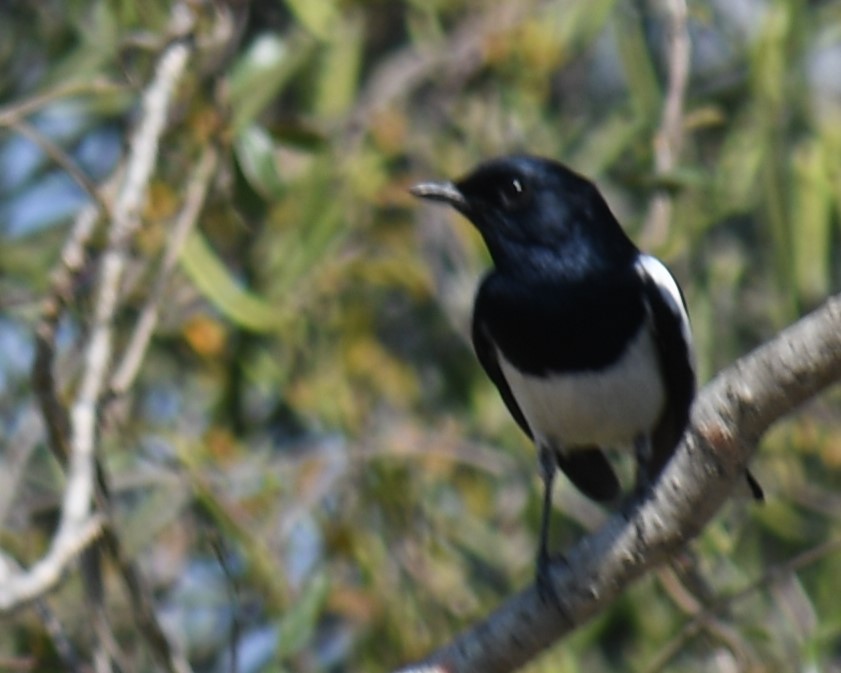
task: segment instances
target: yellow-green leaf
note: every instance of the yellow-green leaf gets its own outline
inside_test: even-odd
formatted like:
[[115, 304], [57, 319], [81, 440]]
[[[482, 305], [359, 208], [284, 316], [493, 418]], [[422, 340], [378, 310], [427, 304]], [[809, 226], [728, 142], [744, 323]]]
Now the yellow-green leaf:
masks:
[[240, 167], [253, 189], [266, 199], [276, 198], [281, 193], [282, 183], [278, 166], [276, 149], [269, 134], [261, 127], [254, 125], [250, 125], [241, 132], [235, 141], [235, 150]]
[[194, 232], [187, 240], [180, 259], [182, 267], [204, 296], [225, 315], [240, 326], [255, 332], [270, 332], [278, 329], [282, 321], [281, 311], [268, 303], [260, 297], [244, 288], [237, 282], [201, 234]]
[[245, 53], [238, 59], [231, 72], [229, 81], [230, 101], [233, 112], [232, 128], [235, 134], [250, 124], [281, 91], [300, 66], [307, 60], [313, 42], [303, 33], [286, 38], [270, 33], [266, 33], [256, 38]]
[[332, 30], [335, 26], [338, 14], [334, 0], [286, 0], [286, 5], [304, 27], [315, 36], [321, 39], [328, 39]]

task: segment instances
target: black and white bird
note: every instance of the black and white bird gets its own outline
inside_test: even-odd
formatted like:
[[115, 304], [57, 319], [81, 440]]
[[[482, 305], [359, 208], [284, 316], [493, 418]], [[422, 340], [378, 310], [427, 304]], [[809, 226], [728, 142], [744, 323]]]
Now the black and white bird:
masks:
[[[669, 270], [657, 258], [641, 253], [624, 232], [594, 184], [556, 161], [526, 155], [505, 157], [485, 162], [457, 182], [424, 182], [410, 189], [415, 196], [446, 203], [458, 210], [477, 227], [492, 257], [493, 267], [481, 282], [474, 305], [472, 339], [479, 361], [499, 391], [512, 416], [538, 448], [544, 491], [537, 570], [538, 586], [544, 595], [549, 587], [547, 546], [553, 481], [558, 468], [588, 497], [605, 503], [618, 499], [621, 484], [602, 450], [628, 447], [636, 452], [638, 491], [649, 487], [671, 458], [687, 425], [696, 387], [690, 323], [681, 290]], [[748, 476], [755, 495], [759, 486]]]

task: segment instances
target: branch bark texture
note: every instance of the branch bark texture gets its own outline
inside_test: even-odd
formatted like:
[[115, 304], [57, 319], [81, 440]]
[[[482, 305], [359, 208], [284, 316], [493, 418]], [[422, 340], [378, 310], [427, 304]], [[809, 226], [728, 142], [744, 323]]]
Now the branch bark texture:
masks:
[[542, 602], [533, 586], [509, 600], [493, 614], [417, 665], [405, 668], [403, 672], [501, 673], [515, 670], [611, 604], [626, 587], [695, 537], [728, 498], [756, 447], [757, 442], [770, 425], [831, 384], [841, 379], [841, 294], [725, 370], [702, 389], [693, 409], [691, 426], [675, 456], [645, 500], [612, 515], [601, 529], [581, 540], [552, 571], [557, 593], [563, 600], [563, 611]]
[[[103, 256], [97, 282], [90, 336], [85, 351], [78, 390], [67, 415], [58, 400], [50, 367], [53, 345], [43, 341], [54, 336], [59, 301], [53, 302], [46, 325], [48, 334], [40, 334], [39, 360], [36, 364], [36, 383], [48, 387], [40, 394], [50, 434], [60, 458], [67, 459], [67, 486], [64, 493], [59, 524], [47, 554], [26, 571], [19, 571], [10, 563], [0, 563], [0, 612], [8, 611], [37, 598], [59, 581], [71, 561], [101, 532], [103, 517], [90, 509], [94, 490], [97, 415], [112, 358], [112, 329], [119, 302], [119, 288], [126, 262], [127, 247], [140, 224], [139, 214], [155, 164], [159, 140], [165, 128], [166, 115], [178, 82], [185, 71], [191, 49], [183, 42], [176, 42], [166, 50], [159, 61], [155, 76], [144, 95], [142, 120], [132, 138], [125, 176], [112, 210], [108, 234], [108, 246]], [[72, 250], [90, 235], [96, 222], [94, 211], [86, 209], [74, 229]]]

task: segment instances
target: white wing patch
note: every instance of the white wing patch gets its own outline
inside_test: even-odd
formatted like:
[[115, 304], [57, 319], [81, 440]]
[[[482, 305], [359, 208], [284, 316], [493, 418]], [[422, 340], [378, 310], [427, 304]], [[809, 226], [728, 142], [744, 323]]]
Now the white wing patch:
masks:
[[679, 288], [674, 278], [665, 265], [652, 255], [640, 254], [637, 263], [637, 268], [640, 274], [646, 276], [654, 281], [663, 296], [672, 310], [681, 320], [681, 332], [691, 354], [692, 351], [692, 338], [689, 317]]

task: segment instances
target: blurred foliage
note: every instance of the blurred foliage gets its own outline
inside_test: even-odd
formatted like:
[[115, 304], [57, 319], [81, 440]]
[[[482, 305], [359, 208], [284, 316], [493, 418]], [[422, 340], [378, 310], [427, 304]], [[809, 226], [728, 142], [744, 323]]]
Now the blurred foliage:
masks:
[[[206, 143], [217, 143], [224, 158], [164, 302], [162, 321], [137, 383], [101, 446], [119, 505], [120, 533], [147, 575], [169, 636], [186, 647], [197, 671], [227, 671], [235, 649], [241, 671], [381, 671], [425, 654], [532, 579], [539, 503], [533, 454], [474, 360], [466, 337], [473, 286], [489, 262], [478, 238], [460, 217], [411, 202], [405, 187], [421, 177], [458, 175], [488, 156], [522, 150], [553, 156], [594, 177], [633, 237], [646, 241], [645, 212], [655, 192], [668, 192], [674, 208], [666, 238], [652, 250], [671, 264], [686, 290], [704, 379], [841, 288], [841, 1], [699, 0], [688, 7], [693, 56], [681, 157], [671, 174], [654, 174], [653, 145], [660, 123], [667, 69], [666, 20], [660, 3], [620, 1], [231, 0], [183, 4], [198, 16], [193, 60], [179, 91], [134, 250], [117, 340], [125, 344], [184, 195], [185, 179]], [[763, 508], [736, 500], [672, 568], [638, 583], [614, 607], [530, 667], [528, 671], [841, 671], [841, 552], [821, 546], [841, 536], [841, 414], [836, 390], [766, 436], [754, 468], [770, 500]], [[73, 216], [88, 197], [46, 155], [16, 132], [10, 114], [25, 107], [26, 120], [63, 149], [92, 180], [103, 181], [124, 155], [127, 133], [139, 119], [138, 98], [168, 37], [171, 3], [160, 0], [9, 0], [0, 5], [0, 380], [1, 461], [13, 461], [15, 429], [34, 402], [28, 376], [37, 308]], [[24, 565], [38, 557], [49, 539], [63, 481], [45, 446], [38, 445], [29, 460], [0, 536]], [[55, 671], [55, 642], [35, 610], [0, 618], [0, 669]], [[60, 337], [61, 382], [71, 386], [86, 333], [99, 239]], [[72, 645], [87, 659], [91, 636], [77, 576], [47, 599]], [[109, 614], [129, 671], [153, 669], [115, 578], [110, 577]], [[559, 542], [571, 544], [598, 516], [564, 484]], [[693, 631], [685, 593], [710, 606], [766, 577]], [[807, 565], [785, 564], [817, 549]]]

